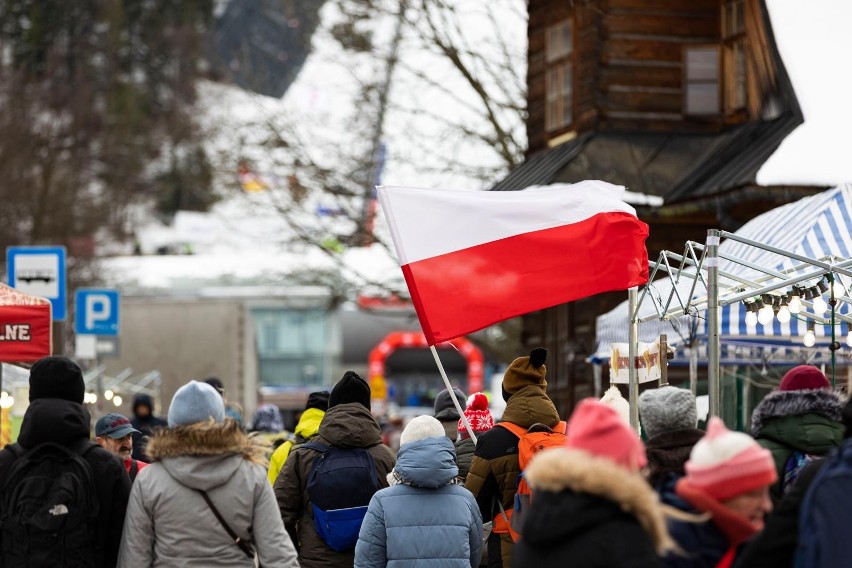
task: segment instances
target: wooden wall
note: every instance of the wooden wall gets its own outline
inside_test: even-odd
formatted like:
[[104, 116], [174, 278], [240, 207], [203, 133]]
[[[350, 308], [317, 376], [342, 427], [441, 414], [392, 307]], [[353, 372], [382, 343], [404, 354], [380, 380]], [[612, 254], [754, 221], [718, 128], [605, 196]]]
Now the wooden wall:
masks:
[[[718, 131], [726, 125], [722, 116], [702, 117], [684, 115], [684, 49], [689, 46], [721, 45], [721, 0], [529, 0], [528, 132], [530, 153], [546, 148], [550, 140], [570, 132], [581, 133], [590, 130], [610, 130], [697, 133]], [[545, 128], [545, 35], [547, 27], [569, 17], [574, 20], [574, 56], [573, 124], [559, 131], [547, 132]], [[737, 119], [757, 118], [776, 85], [775, 73], [764, 17], [763, 0], [746, 0], [749, 112]]]

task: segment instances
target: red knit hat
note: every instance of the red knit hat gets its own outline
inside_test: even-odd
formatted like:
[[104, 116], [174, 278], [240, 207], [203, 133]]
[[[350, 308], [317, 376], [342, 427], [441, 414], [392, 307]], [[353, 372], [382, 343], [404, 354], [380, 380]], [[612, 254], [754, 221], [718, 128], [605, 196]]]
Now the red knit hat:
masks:
[[801, 365], [793, 368], [786, 373], [783, 377], [779, 387], [780, 391], [803, 390], [813, 390], [825, 388], [831, 388], [831, 384], [826, 375], [817, 368], [809, 365]]
[[692, 449], [689, 460], [685, 463], [686, 479], [690, 484], [701, 489], [708, 495], [719, 501], [724, 501], [739, 495], [774, 483], [777, 479], [777, 473], [771, 453], [767, 449], [761, 448], [751, 436], [743, 433], [728, 430], [721, 419], [713, 416], [709, 421], [706, 434]]
[[[466, 409], [464, 413], [473, 431], [477, 434], [488, 431], [494, 427], [493, 417], [488, 409], [489, 402], [485, 394], [480, 392], [472, 394], [468, 399]], [[470, 437], [462, 419], [459, 419], [457, 429], [463, 439]]]
[[615, 410], [607, 405], [592, 399], [585, 399], [579, 403], [568, 422], [567, 441], [567, 448], [582, 450], [592, 455], [608, 459], [631, 471], [637, 471], [647, 464], [644, 446], [640, 439], [625, 423]]

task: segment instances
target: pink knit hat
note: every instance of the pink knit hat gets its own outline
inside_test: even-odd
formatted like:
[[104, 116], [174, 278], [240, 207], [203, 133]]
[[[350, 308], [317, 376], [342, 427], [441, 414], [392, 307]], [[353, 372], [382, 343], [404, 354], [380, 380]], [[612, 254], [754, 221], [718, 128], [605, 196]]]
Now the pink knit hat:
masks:
[[[474, 393], [468, 398], [466, 408], [464, 414], [470, 424], [472, 430], [477, 434], [487, 431], [494, 427], [493, 417], [488, 409], [489, 402], [485, 394], [481, 393]], [[463, 439], [468, 438], [469, 434], [462, 419], [459, 419], [457, 429]]]
[[616, 411], [608, 405], [592, 399], [584, 399], [576, 407], [568, 423], [566, 447], [585, 451], [592, 455], [608, 459], [631, 471], [637, 471], [647, 464], [644, 446], [640, 439], [625, 423]]
[[756, 441], [747, 434], [728, 430], [721, 419], [713, 416], [709, 421], [706, 434], [692, 449], [689, 460], [685, 463], [686, 479], [694, 486], [700, 489], [718, 501], [724, 501], [746, 492], [774, 483], [777, 479], [777, 473], [771, 453], [758, 445]]
[[799, 365], [789, 370], [783, 377], [779, 387], [780, 391], [802, 390], [831, 389], [831, 384], [826, 375], [816, 367], [809, 365]]

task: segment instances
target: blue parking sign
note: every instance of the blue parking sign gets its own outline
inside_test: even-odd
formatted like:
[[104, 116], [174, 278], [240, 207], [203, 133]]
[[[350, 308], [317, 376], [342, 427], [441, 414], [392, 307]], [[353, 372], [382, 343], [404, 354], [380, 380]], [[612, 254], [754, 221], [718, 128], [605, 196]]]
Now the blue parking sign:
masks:
[[75, 295], [75, 333], [80, 334], [115, 336], [119, 331], [119, 312], [120, 308], [119, 291], [112, 289], [77, 289]]

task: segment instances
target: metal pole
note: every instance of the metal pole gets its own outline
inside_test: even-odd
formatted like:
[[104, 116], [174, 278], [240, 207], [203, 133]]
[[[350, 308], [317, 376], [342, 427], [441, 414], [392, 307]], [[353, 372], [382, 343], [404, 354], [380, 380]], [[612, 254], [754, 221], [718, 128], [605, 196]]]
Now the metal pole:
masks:
[[719, 325], [720, 313], [718, 293], [718, 247], [720, 243], [720, 230], [710, 229], [707, 234], [707, 245], [705, 263], [707, 270], [708, 303], [707, 316], [707, 332], [708, 378], [709, 412], [711, 416], [720, 416], [720, 377], [719, 372], [720, 348]]
[[593, 365], [594, 392], [595, 398], [600, 398], [602, 389], [602, 366], [599, 362]]
[[631, 287], [628, 291], [628, 304], [631, 317], [629, 324], [629, 394], [630, 416], [630, 424], [633, 429], [638, 432], [639, 425], [638, 402], [638, 370], [636, 367], [636, 359], [638, 355], [638, 320], [636, 316], [636, 312], [638, 300], [638, 287]]
[[830, 346], [831, 358], [831, 384], [834, 388], [836, 384], [835, 374], [836, 368], [836, 351], [839, 347], [839, 343], [837, 343], [835, 324], [836, 324], [836, 308], [837, 300], [834, 294], [834, 274], [830, 271], [827, 275], [829, 286], [829, 301], [831, 313], [831, 342]]
[[697, 341], [693, 340], [690, 347], [689, 360], [689, 379], [690, 389], [693, 395], [697, 395], [697, 385], [698, 363], [698, 350]]

